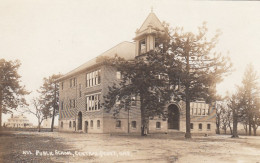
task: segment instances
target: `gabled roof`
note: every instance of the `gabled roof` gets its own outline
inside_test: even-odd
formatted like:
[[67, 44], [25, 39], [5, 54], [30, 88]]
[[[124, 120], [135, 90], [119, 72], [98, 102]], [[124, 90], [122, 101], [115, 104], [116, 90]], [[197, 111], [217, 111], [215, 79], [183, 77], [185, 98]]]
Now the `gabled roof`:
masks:
[[164, 28], [162, 24], [158, 18], [154, 13], [155, 12], [151, 12], [143, 23], [141, 27], [139, 28], [137, 32], [140, 32], [145, 30], [150, 26], [154, 28], [157, 28], [161, 30], [164, 30]]
[[112, 48], [106, 51], [100, 55], [94, 58], [83, 64], [77, 68], [69, 72], [61, 77], [62, 78], [57, 79], [57, 81], [60, 81], [71, 77], [86, 70], [91, 67], [96, 65], [97, 63], [96, 61], [98, 57], [105, 56], [109, 57], [113, 57], [116, 55], [119, 57], [125, 58], [127, 60], [134, 59], [135, 57], [135, 43], [131, 42], [129, 42], [125, 41], [125, 42], [120, 43]]

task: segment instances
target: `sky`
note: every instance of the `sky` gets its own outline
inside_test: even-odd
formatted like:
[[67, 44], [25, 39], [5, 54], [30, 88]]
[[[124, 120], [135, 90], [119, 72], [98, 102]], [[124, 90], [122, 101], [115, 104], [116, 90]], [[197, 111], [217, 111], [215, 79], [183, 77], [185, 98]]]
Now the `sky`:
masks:
[[[235, 89], [235, 85], [241, 84], [245, 68], [247, 64], [252, 63], [255, 69], [260, 73], [260, 34], [260, 3], [252, 1], [184, 1], [162, 0], [97, 0], [93, 1], [87, 0], [7, 0], [0, 0], [0, 57], [9, 60], [19, 59], [22, 64], [19, 70], [21, 76], [22, 84], [26, 86], [27, 90], [32, 91], [31, 95], [27, 97], [28, 102], [37, 95], [36, 91], [43, 83], [43, 78], [55, 74], [60, 73], [64, 74], [70, 71], [121, 42], [126, 41], [133, 41], [136, 29], [140, 28], [145, 19], [151, 11], [151, 6], [154, 12], [161, 21], [166, 21], [172, 27], [184, 27], [184, 31], [189, 31], [196, 32], [198, 27], [206, 20], [210, 35], [213, 35], [218, 28], [223, 32], [220, 38], [216, 50], [224, 55], [228, 54], [232, 61], [234, 70], [231, 75], [227, 76], [224, 81], [217, 86], [217, 90], [219, 94], [224, 95], [226, 91], [233, 92]], [[36, 125], [36, 119], [31, 115], [26, 116]], [[11, 115], [3, 115], [4, 122]]]

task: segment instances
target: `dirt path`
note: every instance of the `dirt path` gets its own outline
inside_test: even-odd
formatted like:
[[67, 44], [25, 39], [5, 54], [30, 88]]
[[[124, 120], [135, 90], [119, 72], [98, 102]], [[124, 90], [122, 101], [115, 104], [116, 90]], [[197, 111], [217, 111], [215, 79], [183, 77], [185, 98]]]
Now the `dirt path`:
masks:
[[[102, 134], [89, 134], [59, 133], [56, 132], [52, 133], [30, 133], [17, 133], [9, 137], [5, 136], [0, 136], [0, 141], [1, 145], [0, 149], [1, 153], [0, 157], [9, 161], [16, 160], [22, 160], [36, 162], [41, 162], [45, 161], [50, 162], [139, 162], [182, 162], [186, 163], [205, 162], [251, 162], [255, 163], [260, 162], [260, 137], [241, 137], [238, 139], [232, 139], [228, 136], [193, 137], [190, 141], [183, 138], [178, 138], [167, 135], [154, 135], [146, 137], [134, 136], [113, 136]], [[35, 150], [53, 151], [58, 150], [62, 152], [70, 151], [63, 155], [56, 154], [52, 156], [35, 156]], [[34, 155], [22, 154], [23, 150], [31, 150]]]

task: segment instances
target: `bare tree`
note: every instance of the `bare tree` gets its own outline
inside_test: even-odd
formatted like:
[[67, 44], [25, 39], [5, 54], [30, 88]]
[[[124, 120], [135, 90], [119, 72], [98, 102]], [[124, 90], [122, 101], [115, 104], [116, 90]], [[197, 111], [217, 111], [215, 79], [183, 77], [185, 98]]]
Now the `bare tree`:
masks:
[[45, 114], [44, 110], [45, 112], [45, 110], [42, 105], [40, 101], [38, 100], [40, 99], [34, 98], [32, 101], [33, 108], [28, 108], [24, 111], [29, 113], [35, 115], [38, 120], [38, 132], [42, 131], [41, 130], [41, 124], [43, 120], [47, 118], [47, 114]]

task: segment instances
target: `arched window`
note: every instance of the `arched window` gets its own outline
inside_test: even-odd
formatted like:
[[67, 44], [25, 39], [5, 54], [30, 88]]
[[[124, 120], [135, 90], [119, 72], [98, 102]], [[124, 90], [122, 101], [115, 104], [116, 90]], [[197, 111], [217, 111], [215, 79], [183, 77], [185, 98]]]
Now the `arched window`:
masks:
[[161, 128], [161, 122], [156, 122], [156, 127], [157, 129]]
[[100, 128], [100, 120], [97, 120], [97, 128]]
[[63, 122], [61, 122], [61, 128], [63, 128]]
[[93, 127], [93, 120], [91, 120], [90, 125], [90, 127], [94, 128]]
[[119, 120], [116, 121], [116, 126], [117, 128], [121, 128], [121, 121]]
[[202, 124], [200, 122], [199, 126], [199, 130], [202, 130]]
[[70, 120], [69, 124], [69, 128], [71, 128], [72, 127], [71, 122]]
[[132, 121], [131, 124], [132, 128], [136, 128], [136, 121]]

